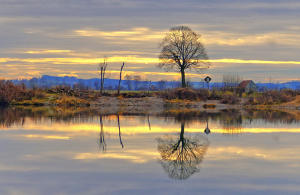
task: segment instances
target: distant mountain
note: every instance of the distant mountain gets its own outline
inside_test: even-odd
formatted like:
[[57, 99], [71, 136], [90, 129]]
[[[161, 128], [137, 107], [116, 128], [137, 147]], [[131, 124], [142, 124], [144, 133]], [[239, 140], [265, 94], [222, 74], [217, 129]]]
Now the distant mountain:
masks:
[[[96, 78], [86, 79], [80, 79], [76, 77], [71, 77], [67, 76], [61, 77], [55, 76], [43, 75], [42, 77], [29, 79], [17, 80], [11, 80], [15, 84], [25, 84], [29, 88], [37, 87], [42, 88], [49, 88], [61, 85], [62, 86], [66, 86], [90, 89], [98, 90], [100, 87], [100, 79]], [[121, 85], [121, 90], [149, 90], [147, 89], [156, 90], [162, 90], [168, 88], [175, 88], [180, 86], [180, 82], [176, 81], [155, 81], [155, 82], [135, 80], [122, 80]], [[300, 81], [290, 81], [292, 82], [280, 83], [256, 83], [259, 90], [270, 89], [278, 90], [283, 89], [300, 89]], [[118, 85], [118, 79], [112, 79], [106, 78], [104, 84], [104, 89], [117, 89]], [[207, 84], [204, 82], [190, 82], [189, 85], [195, 88], [207, 88]], [[223, 83], [219, 82], [210, 82], [210, 88], [219, 88], [223, 86]]]

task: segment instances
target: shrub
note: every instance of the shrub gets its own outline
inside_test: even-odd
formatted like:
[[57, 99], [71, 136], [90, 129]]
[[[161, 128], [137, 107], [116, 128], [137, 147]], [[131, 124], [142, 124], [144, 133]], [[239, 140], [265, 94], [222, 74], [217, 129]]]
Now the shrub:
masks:
[[221, 100], [221, 103], [226, 104], [236, 104], [240, 102], [239, 96], [238, 98], [236, 95], [232, 94], [224, 94]]
[[0, 104], [9, 104], [13, 102], [13, 101], [17, 101], [28, 100], [35, 96], [33, 90], [27, 90], [24, 85], [15, 85], [10, 81], [5, 81], [1, 80], [0, 83]]
[[208, 99], [210, 95], [209, 91], [206, 89], [200, 89], [196, 92], [198, 93], [198, 98], [203, 101], [209, 100]]
[[298, 92], [291, 90], [284, 89], [286, 90], [277, 91], [271, 90], [273, 91], [268, 91], [258, 94], [254, 95], [256, 96], [251, 96], [246, 103], [246, 104], [253, 105], [265, 105], [278, 104], [288, 102], [294, 100], [294, 99]]
[[204, 89], [196, 90], [194, 90], [190, 88], [177, 88], [175, 89], [166, 90], [164, 91], [159, 93], [160, 97], [170, 100], [174, 99], [187, 100], [201, 100], [205, 101], [208, 99], [209, 95], [209, 91]]
[[129, 92], [127, 93], [123, 93], [120, 95], [124, 98], [141, 98], [146, 97], [151, 95], [149, 94], [148, 94], [140, 92], [141, 93], [133, 92]]
[[214, 91], [213, 89], [209, 96], [209, 99], [212, 100], [218, 100], [222, 99], [222, 96], [223, 92], [219, 90], [214, 89]]
[[58, 98], [55, 102], [56, 105], [63, 106], [88, 106], [90, 105], [89, 102], [83, 99], [77, 98], [73, 96], [67, 96], [66, 95], [62, 96], [59, 100]]

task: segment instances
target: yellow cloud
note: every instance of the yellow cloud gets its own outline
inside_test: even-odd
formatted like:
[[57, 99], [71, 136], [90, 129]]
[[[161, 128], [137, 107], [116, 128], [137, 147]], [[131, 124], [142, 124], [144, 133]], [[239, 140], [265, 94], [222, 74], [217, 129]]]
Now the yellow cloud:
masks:
[[[105, 59], [101, 58], [0, 58], [0, 62], [4, 63], [13, 62], [36, 63], [43, 63], [64, 64], [89, 64], [94, 65], [99, 63], [103, 61]], [[202, 60], [204, 61], [208, 61], [214, 63], [220, 63], [243, 64], [296, 64], [296, 65], [300, 64], [300, 61], [283, 61], [261, 60], [255, 60], [233, 59], [229, 59], [225, 58], [223, 59], [218, 59]], [[112, 63], [121, 62], [133, 63], [144, 64], [155, 64], [159, 63], [159, 59], [155, 57], [156, 58], [146, 57], [141, 57], [134, 55], [131, 55], [127, 56], [114, 56], [106, 58], [108, 62]]]
[[119, 40], [138, 41], [142, 41], [157, 40], [155, 39], [160, 40], [163, 38], [164, 32], [157, 31], [153, 31], [148, 28], [144, 28], [143, 27], [139, 28], [133, 28], [129, 30], [123, 31], [111, 31], [91, 30], [92, 29], [84, 30], [75, 30], [74, 33], [79, 36], [90, 37], [100, 37], [105, 39], [114, 40]]
[[221, 63], [226, 63], [243, 64], [292, 64], [296, 65], [300, 64], [300, 61], [276, 61], [260, 60], [251, 60], [235, 59], [213, 59], [209, 60], [210, 62]]
[[28, 50], [30, 51], [26, 51], [23, 53], [30, 54], [53, 54], [51, 53], [55, 54], [64, 53], [69, 53], [73, 51], [71, 50]]
[[256, 34], [252, 35], [238, 34], [216, 31], [218, 32], [216, 32], [209, 31], [204, 33], [203, 38], [203, 42], [207, 45], [220, 45], [233, 46], [254, 45], [271, 44], [276, 43], [288, 45], [299, 45], [300, 36], [299, 34], [287, 33], [272, 33]]
[[[272, 43], [277, 43], [291, 45], [299, 45], [300, 35], [293, 33], [266, 33], [250, 35], [246, 34], [241, 34], [219, 31], [202, 31], [201, 34], [203, 34], [202, 41], [207, 45], [222, 45], [231, 46], [254, 45], [258, 45]], [[83, 29], [75, 30], [74, 33], [79, 36], [90, 37], [98, 37], [110, 40], [119, 41], [127, 41], [128, 43], [131, 41], [153, 41], [160, 42], [165, 35], [166, 31], [162, 31], [154, 30], [147, 28], [142, 27], [140, 28], [133, 28], [128, 30], [120, 31], [105, 31], [89, 29]]]

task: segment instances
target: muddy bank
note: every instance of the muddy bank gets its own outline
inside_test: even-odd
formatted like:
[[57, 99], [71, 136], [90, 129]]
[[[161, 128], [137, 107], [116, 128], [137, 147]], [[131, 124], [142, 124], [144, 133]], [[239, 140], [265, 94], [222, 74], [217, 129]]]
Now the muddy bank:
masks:
[[101, 97], [91, 103], [91, 108], [94, 109], [105, 112], [113, 113], [114, 112], [127, 112], [140, 113], [138, 112], [147, 113], [159, 113], [168, 110], [178, 109], [181, 110], [189, 109], [194, 110], [212, 110], [235, 109], [241, 109], [243, 105], [231, 105], [221, 104], [218, 100], [199, 101], [195, 101], [179, 100], [171, 101], [156, 97], [132, 98], [105, 97]]
[[239, 104], [232, 105], [230, 104], [223, 104], [218, 100], [197, 101], [179, 100], [167, 100], [157, 97], [130, 98], [110, 97], [99, 97], [94, 101], [90, 102], [90, 108], [105, 113], [116, 113], [120, 112], [129, 113], [142, 113], [151, 114], [160, 113], [167, 110], [187, 110], [206, 111], [210, 112], [229, 109], [263, 109], [270, 110], [268, 109], [281, 110], [300, 110], [300, 106], [296, 105], [285, 104], [277, 105], [243, 105], [243, 101]]

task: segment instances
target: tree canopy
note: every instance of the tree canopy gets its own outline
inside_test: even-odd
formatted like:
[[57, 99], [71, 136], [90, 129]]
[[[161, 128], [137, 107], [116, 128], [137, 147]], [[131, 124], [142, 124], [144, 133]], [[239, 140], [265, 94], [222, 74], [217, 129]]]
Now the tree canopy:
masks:
[[185, 76], [185, 69], [196, 69], [197, 71], [209, 68], [210, 64], [208, 61], [208, 56], [204, 47], [200, 40], [201, 35], [196, 33], [186, 26], [178, 26], [170, 29], [162, 41], [160, 45], [161, 49], [161, 52], [159, 56], [160, 62], [158, 66], [168, 71], [172, 69], [181, 72], [182, 87], [186, 87]]

